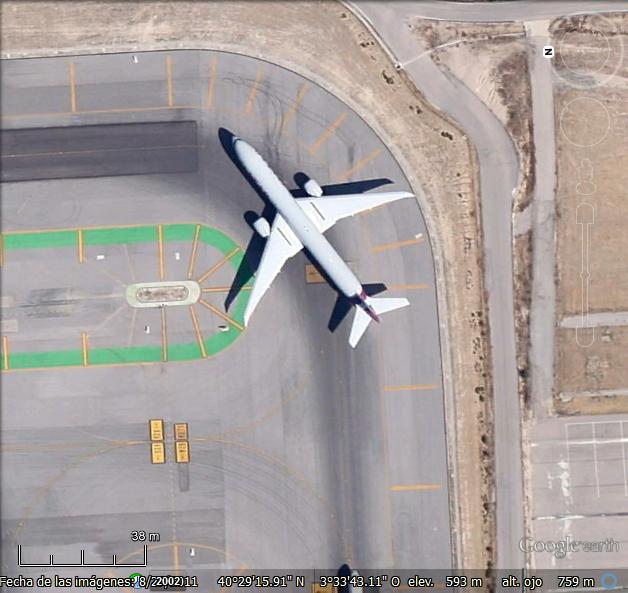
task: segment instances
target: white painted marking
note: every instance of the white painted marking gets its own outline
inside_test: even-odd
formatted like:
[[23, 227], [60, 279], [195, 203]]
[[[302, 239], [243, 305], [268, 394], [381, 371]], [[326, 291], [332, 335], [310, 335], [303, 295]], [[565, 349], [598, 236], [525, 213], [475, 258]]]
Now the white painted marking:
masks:
[[96, 257], [96, 259], [100, 261], [100, 260], [104, 260], [105, 259], [105, 255], [103, 254], [98, 254]]

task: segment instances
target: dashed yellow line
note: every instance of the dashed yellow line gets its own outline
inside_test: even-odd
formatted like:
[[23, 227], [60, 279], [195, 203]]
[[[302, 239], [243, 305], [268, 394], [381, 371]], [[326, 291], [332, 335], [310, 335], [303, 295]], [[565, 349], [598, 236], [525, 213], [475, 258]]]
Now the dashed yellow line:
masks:
[[[218, 287], [212, 287], [202, 288], [201, 291], [207, 293], [222, 293], [229, 292], [232, 287], [228, 286], [220, 286]], [[238, 290], [244, 291], [248, 291], [252, 290], [252, 286], [248, 285], [241, 286]]]
[[372, 247], [370, 251], [373, 253], [378, 253], [407, 246], [418, 244], [424, 241], [423, 237], [419, 237], [417, 238], [399, 241]]
[[3, 369], [8, 371], [9, 367], [9, 341], [7, 336], [3, 336], [2, 338], [3, 350]]
[[386, 392], [414, 391], [426, 391], [438, 389], [438, 385], [434, 384], [416, 384], [414, 385], [386, 386], [382, 389]]
[[295, 100], [288, 109], [284, 115], [280, 127], [280, 133], [294, 116], [297, 108], [302, 101], [310, 86], [308, 83], [303, 83], [300, 88]]
[[193, 306], [190, 306], [190, 312], [194, 329], [199, 347], [201, 352], [202, 358], [206, 358], [207, 355], [203, 339], [201, 334], [196, 312]]
[[159, 277], [163, 282], [165, 275], [164, 252], [163, 227], [160, 223], [157, 228], [158, 232], [158, 249], [159, 271]]
[[168, 358], [167, 332], [166, 308], [163, 305], [161, 308], [160, 306], [161, 318], [161, 334], [162, 356], [162, 362], [167, 362]]
[[253, 111], [254, 104], [255, 98], [257, 94], [259, 85], [264, 75], [264, 67], [260, 66], [258, 70], [256, 78], [251, 87], [244, 111], [244, 115], [249, 116]]
[[213, 103], [214, 89], [216, 78], [217, 71], [218, 55], [213, 55], [210, 65], [210, 75], [208, 83], [208, 88], [206, 104], [206, 109], [211, 109]]
[[173, 89], [172, 68], [172, 59], [170, 56], [166, 56], [166, 67], [167, 89], [167, 93], [168, 107], [171, 108], [174, 106], [174, 93]]
[[81, 332], [82, 350], [82, 362], [83, 366], [88, 366], [89, 361], [88, 348], [88, 336], [86, 332]]
[[85, 258], [84, 255], [84, 244], [83, 231], [84, 230], [80, 229], [77, 231], [78, 245], [78, 257], [79, 263], [84, 263]]
[[192, 249], [187, 276], [189, 280], [192, 277], [195, 264], [197, 251], [201, 225], [197, 224], [195, 228], [194, 240], [193, 241]]
[[389, 487], [391, 491], [399, 492], [404, 491], [422, 491], [437, 490], [442, 488], [442, 484], [434, 484], [424, 483], [422, 484], [396, 485]]
[[199, 303], [204, 306], [208, 309], [227, 322], [235, 327], [240, 331], [244, 331], [245, 328], [233, 319], [221, 311], [217, 308], [206, 301], [202, 299], [199, 299]]
[[76, 114], [77, 110], [77, 103], [76, 80], [76, 69], [74, 63], [69, 63], [68, 67], [69, 69], [70, 100], [71, 106], [71, 112]]
[[240, 247], [236, 247], [230, 252], [222, 259], [203, 274], [197, 281], [200, 285], [202, 283], [232, 258], [233, 258], [240, 249]]
[[345, 111], [331, 124], [328, 127], [319, 137], [309, 148], [308, 151], [310, 155], [314, 155], [331, 137], [342, 123], [343, 123], [349, 113]]
[[381, 151], [380, 149], [376, 149], [368, 155], [359, 161], [353, 166], [349, 169], [342, 173], [338, 177], [338, 181], [343, 182], [348, 180], [352, 175], [360, 170], [379, 155]]

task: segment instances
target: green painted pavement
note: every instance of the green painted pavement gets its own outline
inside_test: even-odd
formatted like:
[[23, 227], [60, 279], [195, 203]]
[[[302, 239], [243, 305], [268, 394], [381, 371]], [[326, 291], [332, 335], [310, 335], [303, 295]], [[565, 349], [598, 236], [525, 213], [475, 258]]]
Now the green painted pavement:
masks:
[[[77, 245], [79, 233], [74, 230], [3, 233], [5, 250], [28, 249], [42, 249]], [[9, 369], [24, 369], [83, 366], [82, 349], [39, 352], [9, 352]], [[161, 362], [162, 351], [160, 346], [113, 347], [89, 349], [89, 366], [116, 364], [132, 364]], [[157, 224], [127, 227], [83, 229], [83, 240], [85, 245], [119, 244], [158, 241]], [[204, 243], [216, 248], [225, 255], [232, 253], [238, 246], [236, 242], [217, 229], [201, 225], [199, 239]], [[214, 356], [233, 343], [243, 332], [230, 325], [227, 332], [218, 331], [203, 341], [208, 356]], [[184, 223], [162, 225], [164, 241], [193, 241], [197, 224]], [[168, 361], [196, 360], [202, 357], [198, 343], [168, 344]], [[245, 290], [240, 292], [229, 313], [236, 322], [243, 324], [243, 315], [251, 291]], [[236, 272], [244, 260], [244, 255], [241, 250], [228, 261]]]

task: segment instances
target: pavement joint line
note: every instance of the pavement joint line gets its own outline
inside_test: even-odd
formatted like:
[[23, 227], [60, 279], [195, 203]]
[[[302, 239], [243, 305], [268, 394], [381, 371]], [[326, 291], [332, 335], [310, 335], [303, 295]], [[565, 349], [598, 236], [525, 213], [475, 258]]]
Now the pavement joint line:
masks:
[[420, 483], [416, 484], [412, 484], [396, 485], [390, 487], [390, 490], [395, 492], [412, 491], [420, 491], [437, 490], [442, 488], [442, 484], [428, 483]]
[[310, 86], [308, 82], [302, 84], [300, 88], [296, 98], [284, 115], [282, 119], [279, 129], [281, 133], [286, 126], [290, 121], [291, 121], [295, 114], [297, 108], [302, 101]]
[[407, 246], [421, 243], [425, 240], [421, 237], [411, 239], [398, 241], [386, 244], [384, 244], [372, 247], [370, 251], [373, 253], [378, 253], [389, 250], [396, 249]]
[[203, 339], [201, 334], [197, 316], [194, 308], [195, 307], [191, 306], [189, 307], [193, 325], [196, 336], [197, 341], [201, 352], [202, 358], [206, 358], [207, 355]]
[[78, 229], [77, 233], [78, 239], [78, 257], [79, 263], [83, 264], [85, 260], [84, 253], [84, 244], [83, 231], [82, 229]]
[[78, 112], [77, 105], [76, 78], [76, 69], [75, 64], [72, 62], [68, 64], [68, 68], [70, 91], [70, 96], [71, 112], [74, 114]]
[[197, 281], [200, 285], [226, 263], [235, 256], [240, 249], [239, 246], [235, 248], [225, 256], [216, 264], [207, 270]]
[[83, 366], [88, 366], [89, 362], [88, 345], [88, 336], [86, 332], [81, 332], [82, 354], [82, 362]]
[[438, 389], [438, 384], [416, 384], [414, 385], [386, 386], [383, 389], [384, 392], [389, 392], [412, 391], [428, 391]]
[[167, 323], [165, 306], [160, 307], [161, 325], [162, 362], [167, 362], [168, 358], [167, 332]]
[[207, 98], [205, 107], [208, 109], [211, 109], [213, 102], [214, 88], [216, 77], [217, 71], [218, 55], [213, 55], [210, 65], [210, 75], [208, 83], [207, 94]]
[[190, 259], [187, 276], [188, 279], [191, 279], [194, 270], [197, 252], [199, 236], [200, 234], [201, 224], [196, 224], [195, 231]]
[[337, 177], [338, 182], [346, 182], [352, 175], [360, 170], [370, 162], [376, 158], [381, 153], [381, 149], [375, 149], [369, 154], [363, 158], [350, 168], [342, 173]]
[[226, 321], [232, 325], [240, 331], [243, 332], [245, 328], [229, 316], [224, 313], [214, 306], [203, 299], [199, 299], [198, 302], [214, 313], [222, 319]]
[[167, 93], [168, 107], [171, 108], [174, 106], [174, 94], [173, 90], [172, 67], [173, 69], [171, 56], [166, 56], [166, 63]]
[[312, 156], [331, 138], [338, 128], [344, 121], [349, 113], [345, 110], [335, 121], [330, 124], [327, 128], [309, 148], [308, 151], [311, 156]]
[[159, 224], [157, 227], [158, 235], [158, 247], [159, 269], [159, 277], [162, 282], [165, 276], [164, 261], [163, 229], [163, 225]]
[[10, 367], [9, 354], [9, 341], [8, 336], [4, 336], [2, 337], [3, 347], [3, 369], [7, 371]]
[[246, 116], [250, 116], [253, 111], [254, 104], [255, 98], [257, 94], [258, 88], [264, 75], [264, 67], [262, 64], [258, 69], [255, 81], [252, 83], [248, 98], [243, 113]]

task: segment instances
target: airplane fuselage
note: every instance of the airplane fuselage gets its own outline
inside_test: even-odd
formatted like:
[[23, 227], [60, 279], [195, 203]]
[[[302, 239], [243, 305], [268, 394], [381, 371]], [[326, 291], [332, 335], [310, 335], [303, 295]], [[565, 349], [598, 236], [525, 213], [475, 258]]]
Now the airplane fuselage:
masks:
[[340, 292], [350, 299], [358, 297], [362, 302], [366, 299], [361, 283], [352, 271], [310, 219], [285, 186], [255, 149], [241, 139], [235, 139], [234, 148], [241, 162], [275, 207], [277, 211], [286, 221], [296, 236], [324, 270]]

